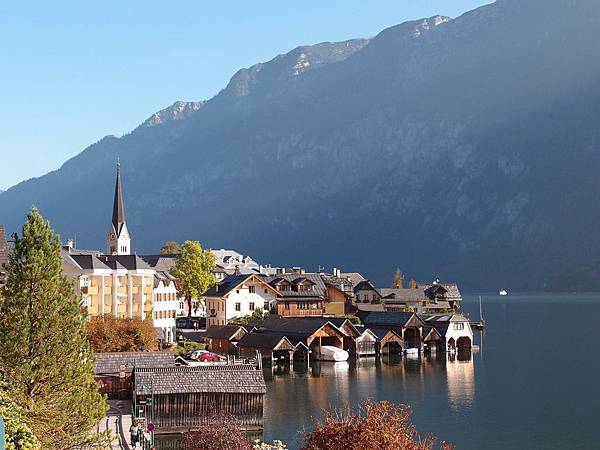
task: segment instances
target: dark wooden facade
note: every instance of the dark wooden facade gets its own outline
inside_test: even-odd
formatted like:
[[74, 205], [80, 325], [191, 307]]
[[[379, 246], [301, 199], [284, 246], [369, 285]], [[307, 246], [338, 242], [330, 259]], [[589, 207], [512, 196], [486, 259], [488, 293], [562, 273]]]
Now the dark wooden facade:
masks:
[[211, 423], [215, 417], [224, 414], [234, 417], [243, 429], [260, 429], [263, 425], [263, 398], [266, 392], [266, 387], [262, 371], [251, 365], [224, 365], [222, 366], [174, 367], [151, 368], [136, 370], [134, 376], [136, 405], [143, 410], [143, 415], [154, 423], [157, 433], [168, 433], [185, 431], [201, 424]]

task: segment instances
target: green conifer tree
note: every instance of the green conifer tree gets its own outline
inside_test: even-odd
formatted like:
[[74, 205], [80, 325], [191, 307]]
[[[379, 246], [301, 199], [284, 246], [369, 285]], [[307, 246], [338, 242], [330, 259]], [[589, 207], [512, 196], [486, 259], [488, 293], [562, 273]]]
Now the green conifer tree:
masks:
[[14, 250], [9, 259], [6, 284], [0, 297], [0, 363], [0, 371], [10, 390], [10, 396], [22, 410], [28, 425], [45, 449], [88, 448], [104, 437], [93, 435], [93, 430], [107, 412], [106, 401], [100, 393], [93, 376], [94, 360], [87, 337], [85, 316], [81, 312], [79, 299], [75, 293], [73, 284], [63, 273], [60, 240], [37, 210], [33, 208], [22, 231], [22, 237], [15, 236]]

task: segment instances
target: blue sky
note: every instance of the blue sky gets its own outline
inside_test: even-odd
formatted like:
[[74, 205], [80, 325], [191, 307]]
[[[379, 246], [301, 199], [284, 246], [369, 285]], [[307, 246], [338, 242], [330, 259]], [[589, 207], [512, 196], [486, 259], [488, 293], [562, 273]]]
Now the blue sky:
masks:
[[407, 20], [439, 14], [454, 17], [492, 0], [315, 0], [296, 2], [276, 0], [212, 2], [207, 1], [109, 0], [87, 2], [63, 0], [57, 1], [0, 2], [0, 100], [0, 189], [5, 189], [21, 181], [58, 168], [62, 163], [105, 135], [120, 135], [131, 130], [153, 113], [178, 100], [203, 100], [215, 95], [239, 68], [270, 59], [299, 45], [374, 35], [384, 28]]

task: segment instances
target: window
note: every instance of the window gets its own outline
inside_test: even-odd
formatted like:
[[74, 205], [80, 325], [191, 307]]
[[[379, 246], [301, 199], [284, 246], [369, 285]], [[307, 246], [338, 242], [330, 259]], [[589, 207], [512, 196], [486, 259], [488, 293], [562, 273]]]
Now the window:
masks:
[[266, 301], [263, 305], [263, 309], [264, 311], [268, 311], [269, 309], [269, 303], [267, 302]]
[[254, 294], [255, 292], [255, 286], [249, 286], [248, 289], [249, 289], [249, 293]]
[[465, 326], [464, 327], [464, 323], [454, 323], [453, 325], [453, 329], [456, 330], [464, 330]]
[[287, 301], [285, 304], [285, 309], [288, 310], [290, 309], [290, 305]]
[[235, 303], [235, 311], [241, 311], [241, 303], [237, 302], [239, 303]]
[[249, 305], [249, 309], [252, 311], [256, 310], [255, 309], [255, 304], [254, 302], [250, 302]]
[[82, 306], [87, 307], [91, 306], [91, 298], [88, 296], [84, 297], [83, 296], [82, 302]]
[[85, 277], [82, 277], [80, 283], [81, 287], [88, 287], [90, 286], [90, 282], [89, 278]]
[[266, 289], [264, 289], [264, 293], [267, 294], [268, 292], [268, 290]]
[[236, 289], [236, 293], [239, 294], [240, 292], [239, 288], [237, 291]]
[[179, 308], [180, 310], [184, 310], [184, 302], [179, 302]]

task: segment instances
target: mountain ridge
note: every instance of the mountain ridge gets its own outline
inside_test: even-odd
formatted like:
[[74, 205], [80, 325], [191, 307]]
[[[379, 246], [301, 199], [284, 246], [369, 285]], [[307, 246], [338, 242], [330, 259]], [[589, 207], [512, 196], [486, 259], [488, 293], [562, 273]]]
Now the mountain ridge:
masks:
[[[546, 275], [567, 263], [582, 263], [600, 253], [600, 241], [592, 230], [600, 208], [586, 204], [587, 194], [600, 189], [593, 171], [599, 160], [596, 100], [600, 99], [600, 65], [595, 57], [595, 27], [600, 21], [600, 5], [588, 0], [515, 1], [502, 0], [451, 20], [437, 16], [392, 26], [372, 38], [297, 47], [288, 53], [237, 72], [221, 92], [195, 109], [176, 104], [185, 114], [162, 113], [150, 126], [141, 126], [121, 138], [105, 137], [45, 177], [26, 182], [0, 195], [0, 221], [15, 229], [34, 200], [63, 235], [77, 235], [80, 242], [85, 229], [88, 245], [103, 248], [108, 222], [115, 161], [118, 155], [123, 163], [124, 187], [134, 248], [144, 252], [155, 251], [164, 240], [199, 239], [209, 247], [236, 247], [258, 260], [277, 264], [334, 265], [361, 272], [383, 284], [398, 264], [412, 277], [454, 279], [469, 288], [541, 289]], [[93, 214], [81, 214], [74, 205], [95, 204]], [[576, 219], [584, 209], [590, 220]]]

